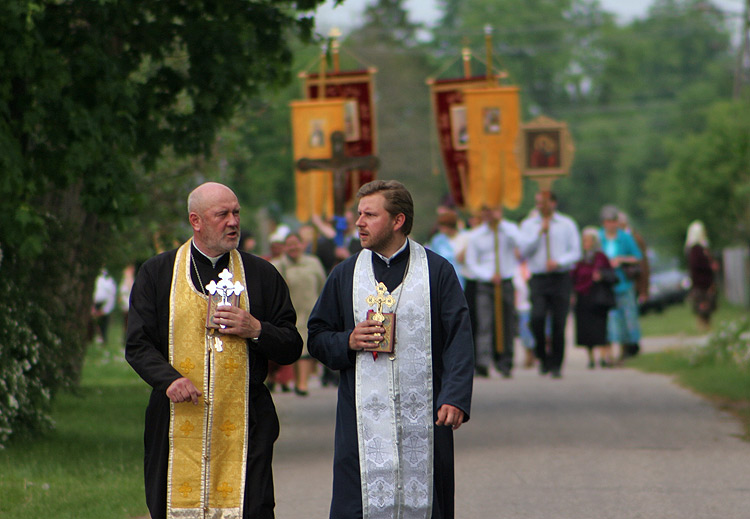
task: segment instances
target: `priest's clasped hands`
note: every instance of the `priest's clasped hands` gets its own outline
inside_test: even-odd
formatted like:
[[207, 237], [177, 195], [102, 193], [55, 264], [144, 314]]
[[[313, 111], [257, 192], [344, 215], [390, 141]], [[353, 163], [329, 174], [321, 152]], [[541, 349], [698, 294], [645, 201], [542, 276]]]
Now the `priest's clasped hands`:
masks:
[[[377, 347], [379, 342], [383, 340], [383, 337], [376, 335], [385, 333], [383, 326], [377, 321], [369, 319], [357, 323], [349, 338], [349, 348], [356, 351], [373, 349]], [[465, 417], [462, 410], [454, 406], [447, 404], [443, 404], [437, 411], [436, 426], [448, 426], [455, 430], [459, 428], [463, 422]]]

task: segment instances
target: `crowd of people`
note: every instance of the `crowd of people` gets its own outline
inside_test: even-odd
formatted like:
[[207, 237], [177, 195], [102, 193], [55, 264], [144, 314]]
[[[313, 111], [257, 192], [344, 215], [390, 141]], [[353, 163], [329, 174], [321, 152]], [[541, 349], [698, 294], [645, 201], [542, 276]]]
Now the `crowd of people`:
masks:
[[[538, 193], [534, 210], [519, 224], [504, 219], [501, 209], [484, 208], [464, 224], [452, 209], [439, 207], [435, 233], [427, 245], [451, 261], [461, 281], [472, 316], [475, 346], [475, 371], [477, 376], [488, 377], [491, 365], [505, 378], [511, 378], [515, 337], [525, 354], [523, 366], [529, 368], [538, 363], [540, 373], [560, 377], [564, 357], [566, 320], [571, 304], [575, 326], [575, 345], [587, 349], [589, 369], [615, 367], [640, 352], [639, 306], [649, 298], [650, 269], [646, 243], [642, 235], [633, 229], [626, 214], [613, 205], [605, 205], [600, 212], [601, 227], [587, 226], [579, 233], [577, 224], [569, 217], [558, 212], [554, 193]], [[719, 266], [709, 249], [706, 228], [699, 219], [688, 227], [685, 249], [691, 284], [690, 299], [700, 332], [709, 331], [711, 314], [716, 310], [717, 292], [716, 276]]]
[[[477, 376], [488, 377], [492, 366], [505, 379], [513, 376], [515, 344], [519, 342], [525, 358], [519, 364], [528, 369], [539, 364], [540, 373], [560, 377], [564, 358], [566, 320], [569, 313], [574, 317], [575, 345], [588, 349], [589, 367], [614, 367], [640, 350], [639, 307], [649, 296], [649, 264], [644, 237], [631, 228], [626, 214], [609, 204], [600, 210], [601, 227], [589, 226], [580, 231], [573, 219], [557, 211], [555, 193], [539, 193], [535, 209], [519, 224], [503, 218], [503, 209], [485, 207], [463, 220], [455, 209], [439, 205], [433, 233], [424, 246], [448, 260], [454, 268], [470, 309]], [[327, 277], [337, 264], [362, 250], [352, 210], [346, 216], [348, 226], [342, 244], [336, 244], [334, 224], [315, 215], [308, 225], [273, 224], [268, 234], [269, 253], [259, 255], [273, 264], [286, 281], [297, 315], [297, 329], [307, 345], [307, 319]], [[704, 224], [696, 219], [686, 232], [685, 253], [692, 286], [690, 296], [699, 331], [709, 330], [711, 314], [716, 310], [716, 260], [712, 257]], [[99, 343], [106, 334], [109, 317], [117, 302], [124, 313], [126, 326], [130, 291], [134, 278], [134, 265], [127, 266], [119, 287], [104, 268], [96, 282], [91, 336]], [[319, 372], [322, 386], [338, 384], [338, 373], [318, 364], [303, 347], [302, 359], [291, 367], [271, 363], [266, 385], [271, 389], [308, 396], [310, 377]], [[257, 241], [251, 232], [243, 232], [238, 249], [257, 255]]]
[[[455, 211], [443, 207], [439, 212], [435, 236], [426, 244], [451, 261], [462, 281], [472, 316], [475, 347], [475, 373], [481, 377], [488, 377], [492, 366], [505, 378], [511, 378], [514, 365], [515, 338], [519, 339], [524, 352], [523, 366], [531, 367], [538, 363], [540, 374], [561, 378], [564, 358], [566, 321], [572, 304], [575, 321], [575, 343], [588, 349], [590, 369], [597, 365], [595, 351], [599, 352], [599, 366], [609, 367], [639, 351], [638, 300], [648, 296], [648, 262], [643, 239], [629, 227], [627, 217], [614, 206], [605, 206], [601, 212], [601, 227], [586, 227], [581, 234], [574, 220], [558, 211], [555, 193], [539, 192], [536, 198], [536, 206], [520, 224], [504, 219], [502, 209], [484, 208], [462, 228]], [[620, 346], [619, 357], [612, 352], [615, 344]]]

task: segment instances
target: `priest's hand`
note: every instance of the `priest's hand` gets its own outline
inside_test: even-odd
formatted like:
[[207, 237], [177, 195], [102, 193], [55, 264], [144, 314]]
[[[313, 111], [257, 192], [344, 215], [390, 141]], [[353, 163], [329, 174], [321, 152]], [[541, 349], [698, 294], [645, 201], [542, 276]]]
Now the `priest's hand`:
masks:
[[379, 342], [383, 341], [383, 336], [375, 336], [376, 333], [383, 334], [385, 330], [379, 322], [372, 319], [358, 322], [349, 337], [349, 348], [353, 350], [366, 350], [376, 348]]
[[199, 398], [203, 395], [187, 377], [181, 377], [170, 384], [166, 391], [166, 394], [173, 403], [187, 402], [192, 401], [194, 405], [198, 405]]
[[218, 329], [220, 333], [225, 334], [236, 335], [245, 339], [257, 339], [260, 335], [262, 326], [259, 320], [255, 318], [252, 314], [236, 306], [226, 306], [222, 307], [218, 307], [215, 313], [214, 322], [225, 327]]
[[438, 410], [437, 415], [438, 419], [436, 422], [436, 426], [450, 426], [453, 430], [457, 430], [463, 422], [465, 417], [462, 410], [454, 406], [447, 404], [443, 404]]

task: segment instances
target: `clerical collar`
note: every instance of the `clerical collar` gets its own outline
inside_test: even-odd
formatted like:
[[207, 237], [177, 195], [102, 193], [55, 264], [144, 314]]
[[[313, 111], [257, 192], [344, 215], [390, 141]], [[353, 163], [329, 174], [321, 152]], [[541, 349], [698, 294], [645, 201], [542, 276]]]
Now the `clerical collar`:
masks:
[[393, 255], [388, 258], [387, 258], [381, 254], [373, 251], [380, 259], [384, 261], [387, 266], [390, 266], [391, 261], [395, 258], [402, 252], [406, 249], [407, 246], [409, 241], [407, 237], [404, 243]]
[[209, 256], [199, 249], [195, 243], [194, 240], [192, 244], [196, 251], [197, 251], [204, 257], [211, 262], [212, 266], [215, 267], [217, 263], [226, 253], [220, 255], [216, 257], [213, 257]]

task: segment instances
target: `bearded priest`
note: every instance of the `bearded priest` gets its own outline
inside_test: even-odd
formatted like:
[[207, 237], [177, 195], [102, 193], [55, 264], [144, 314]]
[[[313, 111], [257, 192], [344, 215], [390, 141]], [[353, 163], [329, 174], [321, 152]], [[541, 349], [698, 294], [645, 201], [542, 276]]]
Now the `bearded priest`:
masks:
[[448, 261], [409, 238], [414, 215], [412, 196], [400, 182], [377, 180], [364, 185], [358, 192], [358, 218], [356, 224], [363, 250], [337, 266], [330, 274], [308, 322], [309, 352], [328, 367], [340, 371], [335, 436], [334, 471], [330, 518], [424, 518], [443, 519], [454, 518], [453, 432], [469, 419], [473, 377], [473, 344], [467, 305], [454, 269]]

